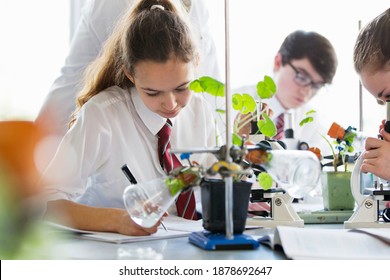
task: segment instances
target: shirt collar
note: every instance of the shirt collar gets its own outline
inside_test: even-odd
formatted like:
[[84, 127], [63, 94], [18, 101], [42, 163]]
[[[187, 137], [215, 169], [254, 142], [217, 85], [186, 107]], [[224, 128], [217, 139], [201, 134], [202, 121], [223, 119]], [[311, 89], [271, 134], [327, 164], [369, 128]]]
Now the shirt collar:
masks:
[[[148, 128], [153, 135], [157, 135], [157, 134], [166, 122], [167, 119], [162, 117], [156, 113], [151, 111], [150, 109], [146, 107], [135, 87], [131, 87], [131, 97], [134, 104], [135, 109], [147, 128]], [[173, 126], [175, 122], [175, 118], [171, 118], [172, 126]]]
[[284, 109], [284, 108], [276, 97], [276, 95], [274, 95], [268, 100], [263, 101], [271, 108], [273, 112], [272, 119], [274, 121], [277, 119], [280, 114], [288, 112], [292, 112], [292, 110], [290, 109], [288, 110]]

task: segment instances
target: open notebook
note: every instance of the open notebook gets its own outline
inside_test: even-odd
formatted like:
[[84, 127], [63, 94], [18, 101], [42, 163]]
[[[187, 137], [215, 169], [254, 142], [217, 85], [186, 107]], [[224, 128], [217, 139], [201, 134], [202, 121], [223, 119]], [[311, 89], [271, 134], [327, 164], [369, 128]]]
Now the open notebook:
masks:
[[282, 247], [287, 258], [294, 259], [350, 259], [348, 260], [363, 259], [371, 260], [378, 259], [390, 259], [390, 228], [350, 229], [334, 229], [312, 228], [301, 228], [280, 226], [275, 229], [273, 234], [269, 234], [260, 238], [259, 241], [263, 244], [268, 244], [271, 248]]
[[173, 216], [169, 216], [164, 219], [164, 224], [167, 229], [166, 231], [161, 225], [156, 233], [148, 236], [130, 236], [117, 233], [106, 232], [86, 231], [64, 226], [59, 224], [51, 223], [48, 222], [47, 225], [53, 230], [59, 231], [63, 233], [72, 233], [78, 238], [98, 241], [114, 243], [126, 243], [146, 241], [161, 239], [175, 238], [188, 236], [193, 231], [199, 231], [203, 230], [202, 221], [196, 221], [188, 220], [181, 218]]

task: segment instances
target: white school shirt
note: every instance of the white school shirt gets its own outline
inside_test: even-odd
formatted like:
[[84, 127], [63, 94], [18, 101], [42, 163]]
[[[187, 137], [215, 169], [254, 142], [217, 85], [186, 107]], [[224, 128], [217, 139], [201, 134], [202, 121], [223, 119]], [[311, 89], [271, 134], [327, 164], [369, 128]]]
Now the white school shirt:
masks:
[[[285, 113], [290, 113], [293, 119], [292, 124], [292, 128], [294, 132], [294, 138], [302, 142], [306, 142], [310, 147], [316, 147], [320, 149], [323, 156], [330, 155], [331, 151], [327, 143], [322, 136], [326, 136], [328, 130], [330, 126], [326, 126], [327, 119], [325, 120], [319, 109], [315, 109], [314, 107], [310, 105], [310, 101], [303, 105], [298, 108], [293, 109], [285, 110], [275, 95], [271, 98], [263, 101], [272, 109], [273, 113], [272, 119], [276, 125], [277, 118], [280, 114]], [[314, 118], [313, 122], [307, 123], [300, 127], [300, 122], [308, 116], [305, 114], [311, 110], [315, 110], [317, 112], [311, 116]], [[285, 126], [286, 124], [286, 118], [285, 120]]]
[[[136, 179], [139, 183], [165, 176], [160, 164], [158, 154], [158, 139], [157, 134], [166, 121], [166, 119], [151, 111], [145, 106], [135, 88], [128, 90], [114, 86], [105, 90], [92, 98], [82, 107], [77, 120], [64, 137], [55, 156], [45, 173], [44, 179], [49, 182], [47, 190], [49, 194], [45, 200], [68, 199], [87, 205], [99, 207], [115, 207], [124, 208], [122, 196], [124, 190], [130, 183], [120, 168], [126, 163]], [[173, 126], [171, 140], [172, 149], [176, 148], [215, 147], [215, 129], [208, 103], [198, 94], [193, 93], [191, 100], [176, 118], [172, 119]], [[196, 154], [190, 158], [204, 164], [207, 159], [211, 162], [215, 161], [214, 156], [209, 154]]]
[[[54, 82], [41, 108], [36, 120], [41, 123], [45, 123], [48, 116], [51, 120], [50, 127], [54, 133], [62, 136], [66, 133], [71, 115], [75, 108], [75, 99], [77, 92], [81, 90], [82, 74], [88, 64], [96, 58], [101, 50], [104, 43], [112, 32], [117, 21], [125, 12], [130, 6], [134, 4], [135, 0], [88, 0], [82, 11], [81, 18], [71, 42], [70, 49], [64, 65], [61, 69], [61, 74]], [[198, 68], [199, 72], [199, 76], [211, 76], [219, 80], [219, 74], [215, 43], [210, 33], [208, 24], [209, 16], [207, 5], [204, 0], [193, 0], [191, 4], [191, 8], [189, 12], [190, 19], [199, 39], [200, 63]], [[176, 4], [180, 4], [181, 0], [175, 0]], [[212, 98], [206, 95], [206, 99], [210, 99], [210, 103]]]

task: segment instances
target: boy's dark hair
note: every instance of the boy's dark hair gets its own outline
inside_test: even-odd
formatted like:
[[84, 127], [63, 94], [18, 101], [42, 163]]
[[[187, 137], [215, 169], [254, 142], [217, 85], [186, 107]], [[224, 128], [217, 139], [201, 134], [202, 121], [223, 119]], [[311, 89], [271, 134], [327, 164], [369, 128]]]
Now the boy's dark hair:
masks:
[[290, 33], [283, 42], [278, 52], [281, 54], [283, 66], [294, 59], [302, 59], [307, 58], [324, 80], [325, 83], [331, 83], [336, 72], [338, 62], [334, 48], [328, 39], [318, 33], [299, 30]]

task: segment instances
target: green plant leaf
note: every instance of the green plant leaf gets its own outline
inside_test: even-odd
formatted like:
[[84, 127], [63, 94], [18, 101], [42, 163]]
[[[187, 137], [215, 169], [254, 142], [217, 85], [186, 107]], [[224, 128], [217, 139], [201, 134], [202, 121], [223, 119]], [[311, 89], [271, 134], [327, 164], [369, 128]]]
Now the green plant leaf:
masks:
[[307, 117], [302, 120], [301, 121], [299, 124], [301, 127], [305, 124], [312, 122], [313, 122], [314, 118], [313, 120], [313, 117]]
[[191, 82], [189, 86], [190, 89], [195, 92], [205, 92], [217, 97], [217, 96], [224, 97], [225, 95], [225, 85], [212, 77], [204, 76]]
[[263, 81], [259, 81], [257, 85], [257, 93], [261, 100], [262, 99], [266, 99], [270, 98], [275, 94], [276, 90], [276, 85], [271, 77], [270, 77], [266, 75]]
[[265, 172], [261, 172], [257, 177], [258, 182], [260, 186], [261, 187], [265, 190], [267, 190], [271, 188], [273, 183], [273, 179], [272, 178], [269, 174]]
[[314, 110], [310, 110], [304, 114], [307, 116], [315, 113], [317, 112]]
[[309, 110], [309, 111], [304, 114], [308, 117], [303, 118], [305, 119], [300, 120], [302, 121], [298, 124], [302, 127], [303, 125], [314, 121], [314, 118], [309, 115], [311, 115], [316, 113], [316, 111], [314, 110]]
[[225, 114], [226, 111], [223, 109], [216, 109], [216, 112], [220, 114]]
[[248, 94], [244, 93], [243, 96], [243, 106], [244, 108], [240, 111], [244, 114], [246, 114], [250, 112], [254, 112], [256, 108], [256, 102], [252, 96]]
[[243, 114], [248, 114], [246, 113], [254, 112], [256, 108], [256, 103], [254, 99], [251, 95], [245, 93], [243, 94], [236, 93], [232, 95], [232, 105], [233, 109], [239, 111]]
[[243, 102], [241, 94], [237, 93], [236, 93], [232, 95], [232, 106], [234, 110], [241, 111], [242, 105], [243, 107]]
[[234, 133], [232, 135], [232, 141], [233, 145], [241, 146], [242, 144], [242, 140], [240, 136], [238, 134]]
[[204, 89], [201, 84], [200, 80], [196, 79], [197, 80], [193, 80], [189, 85], [189, 89], [193, 91], [198, 93], [200, 92], [204, 92]]
[[345, 140], [349, 142], [350, 146], [352, 144], [355, 139], [355, 138], [357, 135], [356, 133], [352, 132], [347, 132], [344, 137]]
[[272, 120], [271, 120], [267, 114], [263, 112], [262, 115], [263, 119], [259, 120], [257, 124], [260, 132], [264, 135], [270, 137], [272, 137], [276, 135], [276, 127]]
[[170, 194], [172, 197], [176, 195], [179, 192], [185, 187], [185, 185], [183, 181], [177, 178], [171, 178], [169, 177], [165, 179], [165, 183], [168, 189]]

